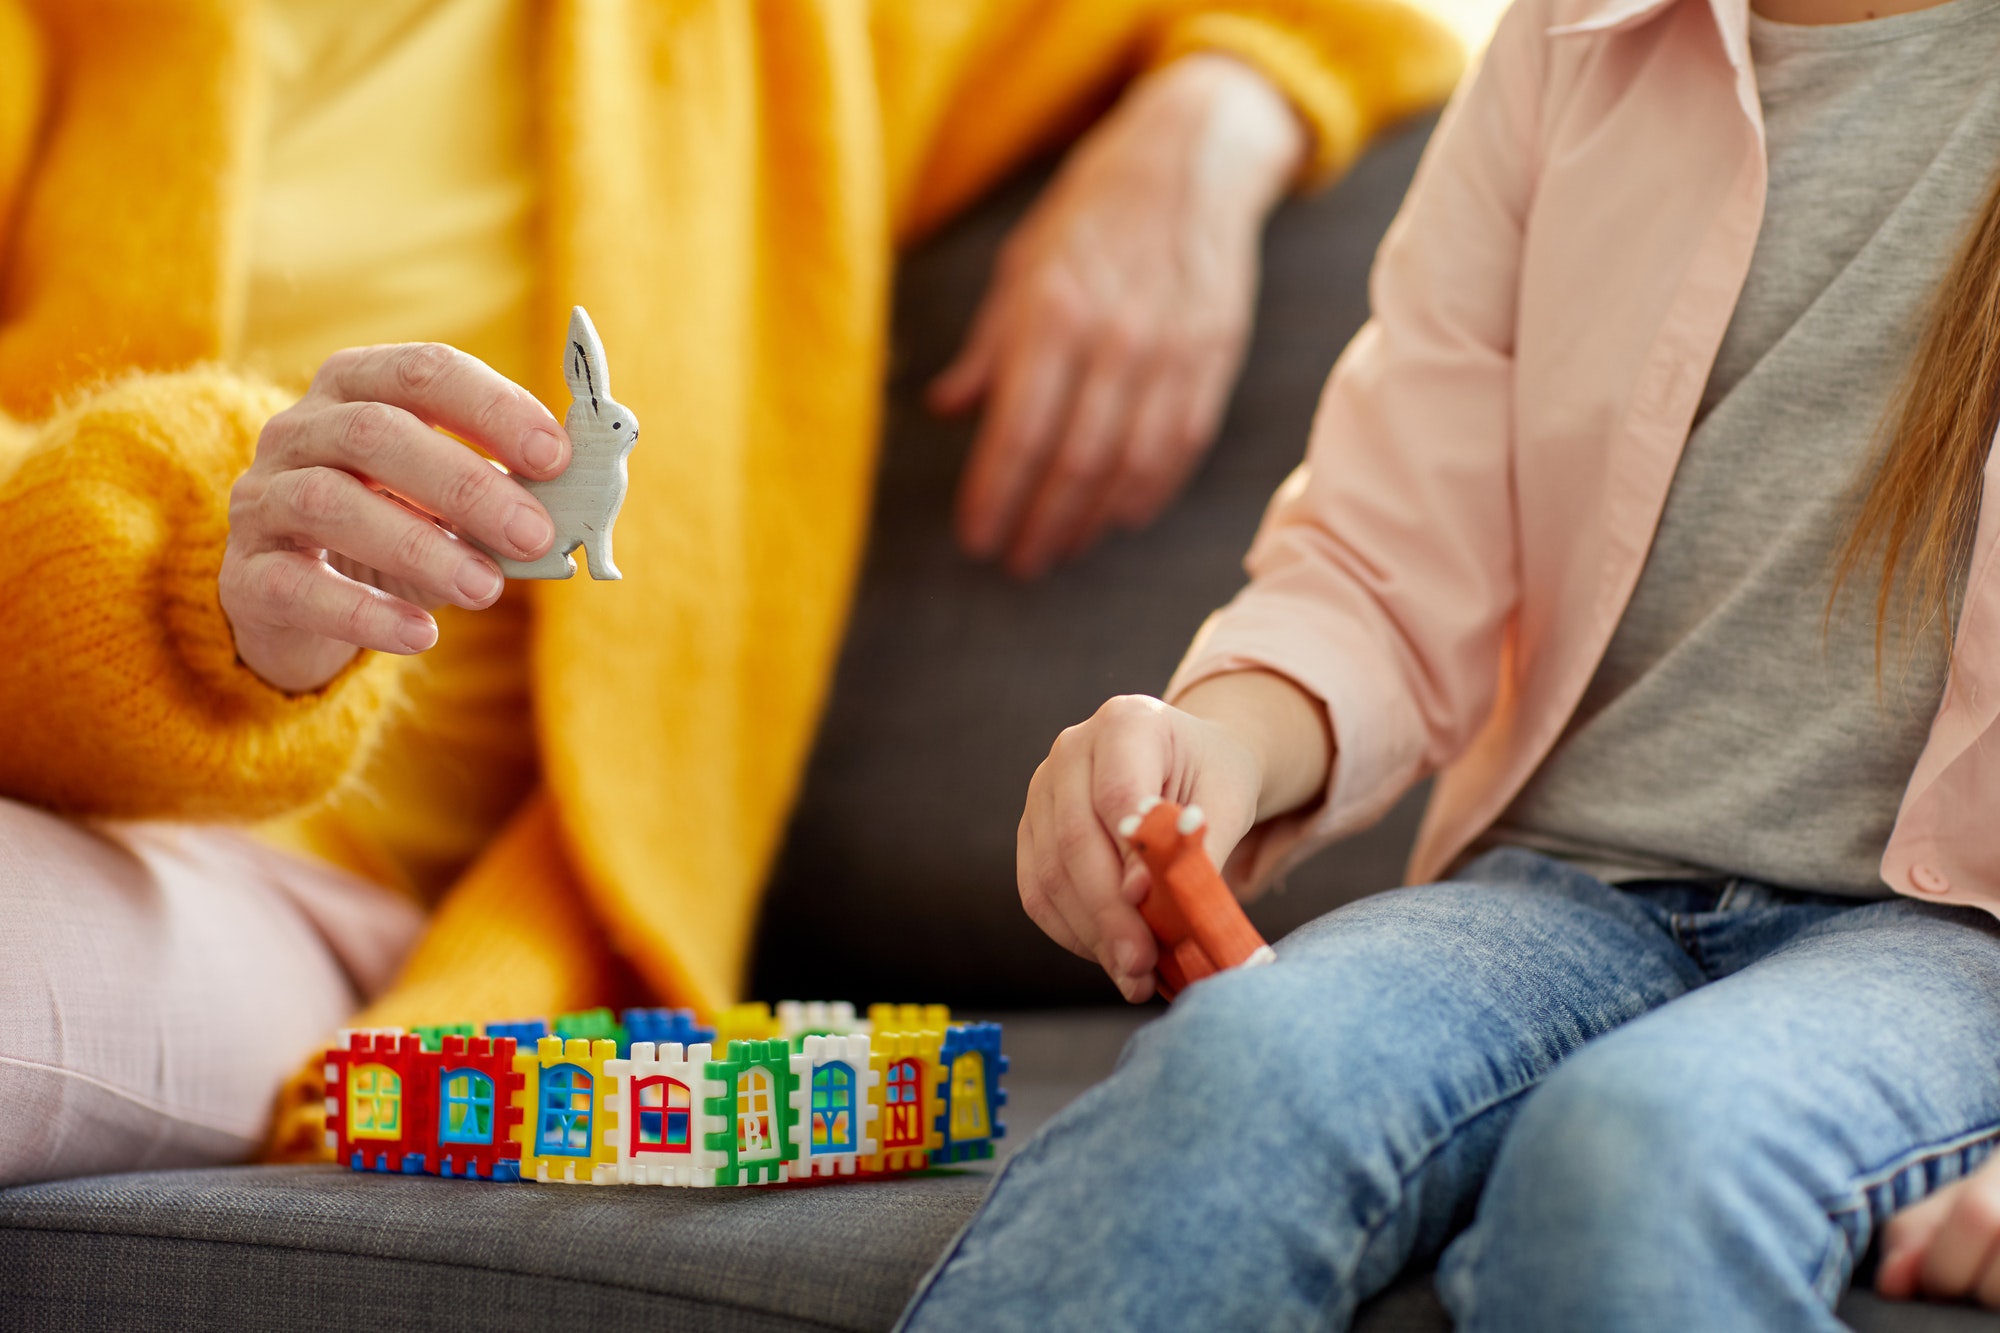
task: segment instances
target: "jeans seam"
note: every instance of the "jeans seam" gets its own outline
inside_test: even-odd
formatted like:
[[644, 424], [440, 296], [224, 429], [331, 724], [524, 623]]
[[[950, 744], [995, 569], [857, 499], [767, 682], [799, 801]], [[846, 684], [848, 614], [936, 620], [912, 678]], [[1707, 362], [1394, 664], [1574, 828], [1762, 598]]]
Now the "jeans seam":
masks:
[[1905, 1172], [2000, 1138], [2000, 1121], [1993, 1121], [1978, 1129], [1969, 1130], [1950, 1138], [1915, 1148], [1856, 1177], [1838, 1204], [1826, 1198], [1820, 1201], [1829, 1218], [1836, 1219], [1846, 1214], [1872, 1211], [1868, 1195], [1872, 1191], [1892, 1182]]
[[1387, 1208], [1375, 1219], [1364, 1224], [1362, 1240], [1352, 1253], [1344, 1279], [1348, 1295], [1354, 1297], [1355, 1280], [1362, 1258], [1407, 1205], [1411, 1181], [1468, 1126], [1490, 1112], [1532, 1091], [1545, 1075], [1546, 1071], [1508, 1093], [1495, 1095], [1454, 1121], [1449, 1131], [1434, 1138], [1408, 1169], [1398, 1171], [1398, 1206]]

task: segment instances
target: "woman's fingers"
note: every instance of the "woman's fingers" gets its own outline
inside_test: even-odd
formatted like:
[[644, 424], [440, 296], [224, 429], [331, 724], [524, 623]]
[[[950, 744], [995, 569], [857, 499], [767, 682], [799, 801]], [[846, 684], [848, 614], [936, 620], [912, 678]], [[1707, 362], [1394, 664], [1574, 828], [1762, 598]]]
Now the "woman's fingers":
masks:
[[1020, 578], [1038, 578], [1074, 542], [1077, 532], [1092, 515], [1103, 492], [1116, 473], [1120, 445], [1129, 421], [1133, 380], [1128, 347], [1113, 344], [1093, 358], [1072, 401], [1068, 419], [1059, 426], [1061, 440], [1044, 467], [1010, 545], [1007, 561], [1008, 572]]
[[961, 546], [976, 558], [989, 558], [1005, 547], [1056, 439], [1056, 429], [1064, 417], [1078, 377], [1073, 346], [1057, 332], [1027, 343], [1024, 349], [1002, 354], [988, 408], [967, 464], [958, 504], [958, 527]]
[[1152, 503], [1151, 497], [1173, 466], [1167, 454], [1177, 445], [1176, 429], [1183, 416], [1186, 391], [1183, 374], [1176, 365], [1162, 364], [1135, 398], [1115, 474], [1103, 489], [1090, 514], [1074, 533], [1066, 557], [1080, 556], [1112, 526], [1131, 528], [1143, 526], [1130, 518]]
[[479, 610], [496, 600], [504, 587], [503, 575], [493, 561], [416, 512], [373, 490], [348, 473], [332, 467], [311, 467], [283, 472], [264, 490], [261, 502], [267, 511], [260, 525], [271, 535], [290, 539], [302, 546], [332, 550], [417, 593], [417, 599], [429, 605], [448, 603]]
[[343, 577], [317, 558], [299, 551], [273, 550], [251, 555], [225, 569], [225, 576], [247, 589], [246, 603], [259, 607], [270, 619], [247, 627], [300, 631], [345, 645], [404, 655], [424, 651], [436, 643], [437, 625], [426, 612], [381, 590]]
[[987, 393], [992, 381], [1007, 317], [1008, 287], [996, 283], [983, 299], [964, 344], [951, 363], [933, 379], [925, 395], [931, 410], [942, 415], [953, 415], [970, 409]]
[[[518, 482], [500, 472], [467, 447], [429, 427], [405, 409], [373, 400], [313, 406], [311, 399], [268, 422], [259, 448], [278, 473], [332, 469], [360, 477], [392, 492], [490, 548], [524, 560], [539, 556], [553, 539], [553, 526], [544, 508]], [[315, 544], [337, 546], [325, 539]]]
[[476, 444], [513, 471], [541, 480], [559, 474], [568, 463], [570, 448], [566, 433], [533, 395], [468, 354], [443, 344], [421, 343], [347, 349], [329, 357], [315, 377], [312, 393], [337, 401], [386, 403]]

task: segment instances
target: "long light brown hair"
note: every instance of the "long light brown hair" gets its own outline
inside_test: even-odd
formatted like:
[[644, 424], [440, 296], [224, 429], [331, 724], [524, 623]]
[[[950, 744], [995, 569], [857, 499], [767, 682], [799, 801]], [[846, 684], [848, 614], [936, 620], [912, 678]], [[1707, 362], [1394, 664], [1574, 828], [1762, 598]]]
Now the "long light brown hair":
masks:
[[1886, 413], [1879, 462], [1860, 498], [1853, 525], [1835, 560], [1832, 597], [1868, 565], [1878, 574], [1874, 598], [1876, 661], [1879, 674], [1885, 641], [1893, 636], [1912, 647], [1933, 632], [1948, 655], [1955, 616], [1953, 590], [1969, 558], [1979, 514], [1984, 466], [2000, 417], [2000, 175], [1996, 175], [1975, 221], [1938, 286], [1912, 360]]

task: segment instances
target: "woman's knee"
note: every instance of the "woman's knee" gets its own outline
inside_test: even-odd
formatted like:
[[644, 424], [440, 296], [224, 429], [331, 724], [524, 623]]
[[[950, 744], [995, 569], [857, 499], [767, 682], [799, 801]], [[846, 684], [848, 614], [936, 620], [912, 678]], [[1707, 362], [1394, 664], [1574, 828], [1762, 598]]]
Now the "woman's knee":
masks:
[[260, 1142], [277, 1086], [350, 1011], [357, 998], [339, 962], [302, 911], [260, 875], [254, 860], [200, 854], [228, 837], [203, 829], [150, 830], [147, 839], [127, 840], [12, 802], [0, 803], [0, 1002], [0, 1183], [99, 1171], [241, 1159]]

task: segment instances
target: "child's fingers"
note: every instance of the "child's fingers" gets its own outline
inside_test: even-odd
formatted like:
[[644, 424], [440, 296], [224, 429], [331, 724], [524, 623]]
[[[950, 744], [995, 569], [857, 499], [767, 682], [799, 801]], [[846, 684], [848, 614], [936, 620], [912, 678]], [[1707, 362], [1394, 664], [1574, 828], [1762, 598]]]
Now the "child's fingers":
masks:
[[2000, 1242], [2000, 1181], [1986, 1171], [1966, 1178], [1953, 1192], [1946, 1215], [1932, 1236], [1922, 1266], [1920, 1284], [1925, 1293], [1958, 1299], [1971, 1294], [1984, 1272], [1995, 1260], [1996, 1242]]
[[1959, 1181], [1943, 1188], [1917, 1203], [1895, 1214], [1883, 1229], [1882, 1254], [1877, 1268], [1875, 1289], [1889, 1299], [1912, 1299], [1917, 1295], [1923, 1265], [1933, 1238], [1949, 1214], [1956, 1191], [1965, 1182]]
[[1036, 836], [1040, 800], [1038, 791], [1031, 789], [1029, 807], [1017, 831], [1017, 884], [1024, 909], [1037, 926], [1064, 948], [1083, 958], [1094, 959], [1094, 953], [1073, 931], [1057, 906], [1053, 895], [1059, 879], [1059, 866], [1038, 847]]

